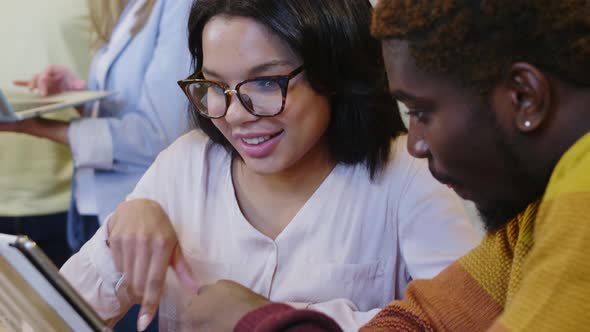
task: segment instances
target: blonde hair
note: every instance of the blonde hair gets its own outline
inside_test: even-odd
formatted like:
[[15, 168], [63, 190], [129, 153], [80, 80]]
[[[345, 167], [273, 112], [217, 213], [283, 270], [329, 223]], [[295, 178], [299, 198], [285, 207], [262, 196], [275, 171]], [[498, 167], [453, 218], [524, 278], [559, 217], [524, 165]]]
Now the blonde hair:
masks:
[[[88, 0], [90, 18], [91, 26], [95, 41], [95, 46], [99, 47], [104, 44], [109, 42], [110, 36], [115, 25], [119, 17], [130, 0]], [[130, 31], [132, 36], [138, 33], [145, 25], [150, 16], [156, 0], [144, 0], [144, 2], [140, 8], [136, 11], [136, 21]]]

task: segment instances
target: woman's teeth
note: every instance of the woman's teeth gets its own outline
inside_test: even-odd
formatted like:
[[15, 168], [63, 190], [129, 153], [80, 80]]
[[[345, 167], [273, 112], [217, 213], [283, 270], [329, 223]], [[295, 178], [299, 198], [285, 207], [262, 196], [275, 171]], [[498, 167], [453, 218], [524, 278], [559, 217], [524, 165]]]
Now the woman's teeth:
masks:
[[258, 137], [252, 138], [243, 138], [242, 140], [246, 143], [250, 145], [257, 145], [262, 143], [270, 139], [271, 138], [270, 134], [269, 136]]

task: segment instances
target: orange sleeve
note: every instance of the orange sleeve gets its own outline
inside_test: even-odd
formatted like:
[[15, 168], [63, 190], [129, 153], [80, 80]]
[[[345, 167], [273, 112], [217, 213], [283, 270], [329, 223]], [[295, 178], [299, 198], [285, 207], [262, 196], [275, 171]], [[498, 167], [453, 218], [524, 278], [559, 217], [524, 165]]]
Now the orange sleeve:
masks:
[[406, 291], [404, 300], [393, 302], [385, 308], [371, 321], [361, 329], [362, 332], [395, 331], [479, 331], [487, 329], [499, 315], [502, 308], [478, 283], [461, 265], [460, 262], [455, 262], [433, 279], [429, 280], [416, 280], [410, 283]]

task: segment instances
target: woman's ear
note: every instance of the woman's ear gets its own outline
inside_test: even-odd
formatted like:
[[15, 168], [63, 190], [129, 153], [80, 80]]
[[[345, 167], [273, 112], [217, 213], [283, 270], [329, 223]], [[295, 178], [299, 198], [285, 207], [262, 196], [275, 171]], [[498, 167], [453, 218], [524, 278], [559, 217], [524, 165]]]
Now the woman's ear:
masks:
[[548, 80], [544, 73], [531, 64], [519, 62], [512, 65], [508, 77], [508, 88], [512, 105], [515, 112], [514, 120], [516, 128], [524, 133], [532, 132], [540, 128], [546, 119], [550, 116], [551, 94], [550, 85]]

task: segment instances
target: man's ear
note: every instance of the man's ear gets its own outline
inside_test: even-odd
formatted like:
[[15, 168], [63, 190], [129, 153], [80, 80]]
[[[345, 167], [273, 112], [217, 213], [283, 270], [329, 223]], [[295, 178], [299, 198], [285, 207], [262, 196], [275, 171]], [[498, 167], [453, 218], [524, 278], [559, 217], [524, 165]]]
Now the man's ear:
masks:
[[522, 132], [527, 133], [532, 132], [540, 128], [546, 119], [550, 116], [551, 102], [551, 91], [549, 82], [545, 74], [533, 65], [527, 63], [519, 62], [512, 65], [509, 72], [507, 86], [509, 90], [511, 102], [516, 113], [514, 118], [516, 127]]

